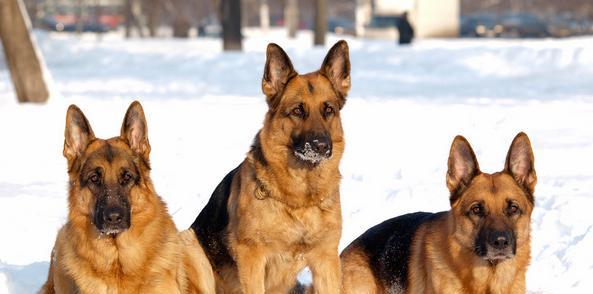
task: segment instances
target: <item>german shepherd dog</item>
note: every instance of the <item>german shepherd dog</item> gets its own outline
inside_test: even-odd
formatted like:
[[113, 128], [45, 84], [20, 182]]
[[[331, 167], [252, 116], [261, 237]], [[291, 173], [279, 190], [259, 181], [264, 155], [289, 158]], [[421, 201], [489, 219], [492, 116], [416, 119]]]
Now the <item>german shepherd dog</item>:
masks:
[[417, 212], [390, 219], [370, 229], [351, 243], [341, 254], [344, 278], [343, 293], [525, 293], [525, 275], [530, 258], [530, 218], [534, 204], [534, 190], [536, 182], [533, 153], [527, 134], [519, 133], [513, 141], [508, 152], [504, 169], [500, 172], [489, 174], [480, 171], [474, 152], [466, 139], [460, 136], [455, 137], [450, 151], [446, 181], [450, 194], [451, 210], [438, 213]]
[[147, 126], [142, 106], [137, 102], [133, 102], [126, 113], [121, 130], [121, 135], [107, 140], [96, 138], [87, 119], [78, 107], [71, 105], [67, 112], [64, 149], [63, 154], [67, 158], [69, 179], [69, 208], [68, 221], [59, 231], [52, 255], [48, 278], [40, 293], [214, 293], [214, 278], [211, 267], [193, 232], [188, 230], [179, 234], [161, 198], [156, 194], [149, 175], [149, 153], [151, 149], [147, 135]]
[[262, 83], [263, 92], [267, 98], [268, 110], [262, 128], [255, 137], [253, 144], [244, 161], [226, 176], [214, 191], [209, 201], [192, 225], [213, 266], [217, 282], [217, 293], [287, 293], [295, 286], [297, 273], [307, 266], [312, 270], [314, 290], [319, 293], [338, 293], [340, 288], [340, 265], [338, 245], [341, 234], [341, 209], [339, 193], [340, 174], [338, 167], [344, 148], [344, 141], [340, 115], [350, 84], [349, 50], [346, 41], [339, 41], [329, 51], [320, 69], [316, 72], [300, 75], [295, 71], [287, 54], [277, 44], [269, 44]]

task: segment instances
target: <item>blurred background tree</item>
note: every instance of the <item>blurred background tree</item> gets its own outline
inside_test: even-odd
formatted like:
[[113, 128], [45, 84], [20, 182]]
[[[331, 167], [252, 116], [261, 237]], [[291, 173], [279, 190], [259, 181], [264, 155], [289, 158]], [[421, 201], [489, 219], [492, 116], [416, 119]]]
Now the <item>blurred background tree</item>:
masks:
[[19, 102], [33, 102], [38, 103], [47, 101], [49, 94], [46, 78], [43, 71], [44, 67], [43, 60], [38, 54], [39, 50], [36, 47], [35, 41], [30, 32], [31, 26], [28, 15], [22, 0], [2, 0], [0, 3], [0, 39], [1, 39], [4, 53], [14, 86], [17, 98]]

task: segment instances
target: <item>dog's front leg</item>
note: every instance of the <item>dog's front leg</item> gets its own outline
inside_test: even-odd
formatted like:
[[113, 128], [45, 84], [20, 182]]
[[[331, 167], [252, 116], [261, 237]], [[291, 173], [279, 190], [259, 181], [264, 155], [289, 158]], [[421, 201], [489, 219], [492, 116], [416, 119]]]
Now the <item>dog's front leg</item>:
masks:
[[243, 293], [246, 294], [265, 294], [265, 270], [266, 260], [262, 250], [253, 244], [237, 244], [235, 250], [237, 267], [239, 279]]
[[328, 293], [329, 294], [339, 293], [341, 284], [341, 269], [337, 246], [332, 246], [330, 247], [320, 248], [309, 253], [307, 257], [308, 263], [313, 275], [313, 283], [314, 293], [324, 294]]

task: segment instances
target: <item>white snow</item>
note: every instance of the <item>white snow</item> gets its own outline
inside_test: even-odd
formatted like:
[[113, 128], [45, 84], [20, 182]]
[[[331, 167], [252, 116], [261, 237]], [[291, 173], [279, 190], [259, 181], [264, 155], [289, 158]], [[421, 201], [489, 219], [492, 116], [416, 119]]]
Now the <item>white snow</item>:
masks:
[[[453, 137], [458, 134], [466, 136], [476, 151], [482, 171], [501, 170], [508, 147], [516, 132], [525, 131], [530, 137], [535, 151], [538, 180], [532, 226], [532, 262], [528, 272], [528, 290], [533, 293], [587, 293], [593, 290], [593, 62], [593, 37], [561, 40], [425, 40], [406, 48], [396, 47], [394, 42], [350, 39], [353, 86], [342, 114], [347, 143], [341, 167], [343, 179], [341, 188], [344, 224], [342, 247], [370, 227], [388, 218], [414, 211], [438, 211], [448, 209], [445, 175], [447, 155]], [[220, 41], [212, 39], [174, 40], [123, 40], [120, 35], [110, 34], [103, 37], [37, 33], [40, 48], [53, 78], [52, 99], [45, 105], [17, 105], [5, 62], [0, 58], [0, 246], [0, 293], [34, 293], [45, 280], [52, 246], [58, 229], [65, 221], [67, 210], [66, 194], [67, 180], [65, 161], [62, 154], [65, 112], [69, 104], [76, 103], [85, 113], [98, 137], [117, 136], [126, 108], [133, 99], [141, 100], [147, 114], [152, 152], [152, 177], [157, 190], [165, 200], [179, 228], [189, 227], [223, 176], [242, 160], [263, 120], [266, 108], [260, 85], [267, 42], [277, 42], [286, 49], [298, 71], [306, 72], [318, 69], [328, 48], [311, 48], [311, 35], [303, 31], [296, 40], [286, 39], [284, 31], [270, 31], [267, 35], [248, 29], [244, 53], [221, 53]], [[330, 36], [328, 46], [338, 39]]]

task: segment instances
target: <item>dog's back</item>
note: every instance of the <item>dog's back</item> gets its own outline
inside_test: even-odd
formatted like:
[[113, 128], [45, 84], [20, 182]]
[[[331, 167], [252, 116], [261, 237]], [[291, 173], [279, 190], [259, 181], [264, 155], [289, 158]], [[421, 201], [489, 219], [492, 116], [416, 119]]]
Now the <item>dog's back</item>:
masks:
[[415, 234], [420, 226], [430, 222], [442, 216], [445, 212], [437, 213], [416, 212], [389, 219], [369, 229], [350, 244], [341, 254], [343, 278], [343, 288], [345, 293], [384, 293], [384, 289], [390, 289], [389, 293], [398, 293], [407, 287], [408, 266], [411, 254], [411, 247]]
[[191, 227], [205, 252], [213, 267], [219, 272], [225, 271], [225, 268], [229, 267], [233, 268], [235, 266], [225, 239], [227, 234], [227, 227], [229, 220], [229, 216], [227, 207], [232, 188], [233, 179], [239, 170], [239, 166], [226, 175], [213, 192], [209, 201], [199, 214], [195, 220]]

